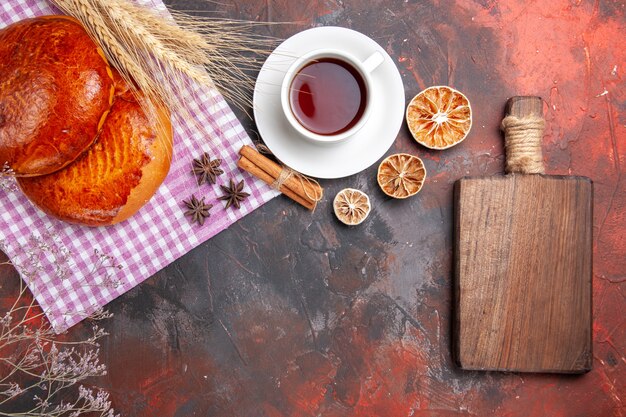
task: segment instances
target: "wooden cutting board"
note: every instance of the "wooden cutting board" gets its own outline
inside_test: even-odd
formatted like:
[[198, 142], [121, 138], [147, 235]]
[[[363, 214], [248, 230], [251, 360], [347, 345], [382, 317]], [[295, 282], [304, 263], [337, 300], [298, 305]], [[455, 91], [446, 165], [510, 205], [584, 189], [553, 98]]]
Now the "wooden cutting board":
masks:
[[[592, 364], [592, 213], [593, 197], [592, 182], [584, 177], [533, 174], [526, 166], [519, 167], [520, 155], [520, 139], [528, 142], [528, 149], [539, 146], [543, 130], [535, 126], [526, 139], [520, 131], [526, 127], [511, 127], [504, 133], [507, 144], [507, 175], [477, 178], [463, 178], [455, 183], [455, 354], [457, 362], [462, 369], [537, 372], [579, 373], [590, 371]], [[541, 119], [544, 105], [539, 97], [516, 97], [508, 101], [506, 113], [527, 121], [529, 116]], [[508, 146], [517, 139], [517, 149], [513, 150]]]

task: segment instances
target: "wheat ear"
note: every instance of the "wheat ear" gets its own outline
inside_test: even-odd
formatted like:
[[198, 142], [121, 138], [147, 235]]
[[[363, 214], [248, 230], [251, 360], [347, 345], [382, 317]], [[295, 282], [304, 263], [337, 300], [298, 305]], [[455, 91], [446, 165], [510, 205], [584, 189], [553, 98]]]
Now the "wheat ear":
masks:
[[148, 108], [164, 105], [181, 119], [192, 121], [187, 95], [190, 80], [209, 87], [217, 86], [229, 101], [245, 111], [251, 106], [250, 93], [253, 82], [247, 71], [259, 67], [255, 57], [267, 53], [275, 42], [271, 39], [251, 34], [254, 23], [217, 19], [197, 18], [181, 13], [173, 13], [174, 19], [126, 0], [50, 0], [63, 11], [81, 21], [88, 31], [104, 50], [108, 58], [128, 83], [141, 91]]

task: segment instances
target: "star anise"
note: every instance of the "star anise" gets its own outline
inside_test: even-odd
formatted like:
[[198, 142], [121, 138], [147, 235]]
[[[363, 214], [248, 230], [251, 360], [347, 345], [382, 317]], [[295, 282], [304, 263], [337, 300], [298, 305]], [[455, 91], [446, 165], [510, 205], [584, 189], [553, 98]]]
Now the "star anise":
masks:
[[223, 174], [224, 172], [220, 167], [221, 163], [221, 159], [217, 159], [211, 160], [209, 154], [205, 152], [200, 158], [193, 160], [193, 166], [192, 171], [198, 178], [198, 185], [206, 183], [216, 184], [216, 176]]
[[237, 185], [231, 177], [230, 181], [230, 185], [227, 187], [223, 185], [219, 185], [224, 193], [224, 195], [218, 198], [227, 202], [225, 208], [229, 208], [231, 205], [238, 209], [240, 208], [240, 203], [247, 198], [250, 194], [243, 191], [244, 184], [244, 180], [241, 180]]
[[185, 213], [185, 215], [190, 216], [192, 223], [197, 222], [201, 227], [204, 223], [205, 219], [210, 216], [209, 211], [213, 206], [212, 204], [206, 204], [204, 196], [200, 201], [192, 194], [190, 201], [182, 200], [188, 209]]

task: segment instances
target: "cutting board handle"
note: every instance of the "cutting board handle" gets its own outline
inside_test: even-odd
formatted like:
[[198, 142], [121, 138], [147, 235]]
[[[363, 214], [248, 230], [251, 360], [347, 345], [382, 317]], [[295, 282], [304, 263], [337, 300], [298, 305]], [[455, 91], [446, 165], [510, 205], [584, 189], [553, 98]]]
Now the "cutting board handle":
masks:
[[532, 96], [517, 96], [509, 99], [506, 108], [506, 115], [502, 122], [502, 128], [505, 137], [506, 165], [505, 169], [508, 174], [518, 173], [525, 174], [541, 174], [545, 173], [541, 145], [545, 123], [543, 116], [543, 102], [540, 97]]

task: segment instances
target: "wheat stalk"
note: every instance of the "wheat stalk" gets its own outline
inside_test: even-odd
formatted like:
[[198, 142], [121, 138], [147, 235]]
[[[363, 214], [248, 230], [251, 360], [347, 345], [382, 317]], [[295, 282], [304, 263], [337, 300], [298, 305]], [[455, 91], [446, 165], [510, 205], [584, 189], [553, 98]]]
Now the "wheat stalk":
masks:
[[139, 6], [127, 0], [49, 0], [65, 12], [78, 19], [104, 51], [108, 59], [130, 85], [141, 91], [142, 103], [151, 115], [154, 109], [163, 105], [179, 118], [185, 120], [193, 120], [185, 94], [189, 92], [190, 80], [205, 86], [217, 87], [232, 104], [247, 112], [251, 105], [250, 93], [254, 82], [247, 71], [258, 68], [258, 63], [254, 57], [269, 52], [275, 41], [271, 39], [253, 34], [250, 29], [257, 24], [221, 19], [197, 18], [178, 12], [172, 13], [174, 20], [145, 7]]

